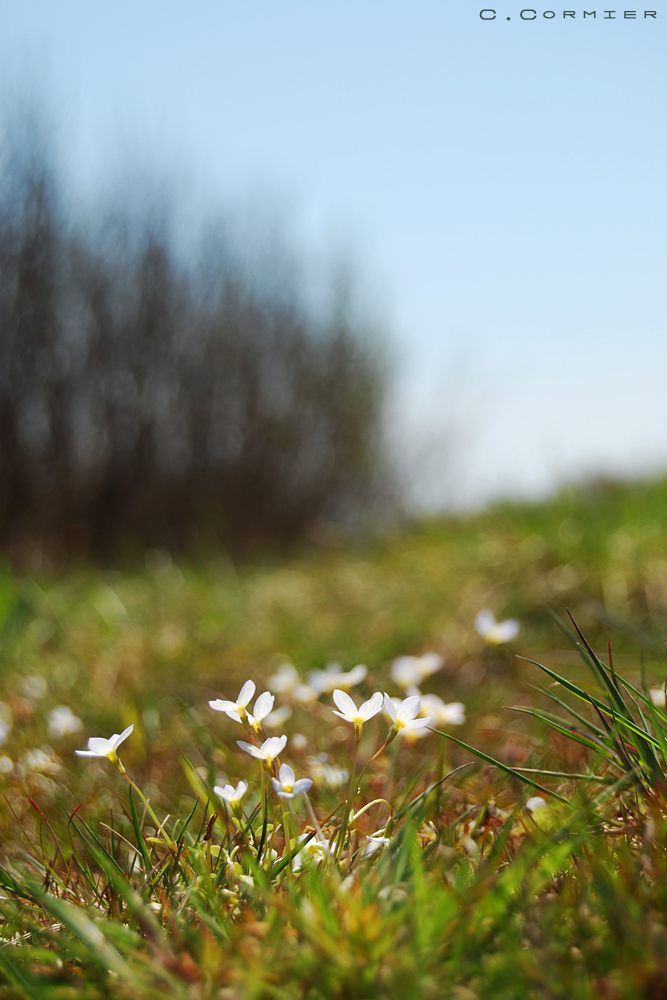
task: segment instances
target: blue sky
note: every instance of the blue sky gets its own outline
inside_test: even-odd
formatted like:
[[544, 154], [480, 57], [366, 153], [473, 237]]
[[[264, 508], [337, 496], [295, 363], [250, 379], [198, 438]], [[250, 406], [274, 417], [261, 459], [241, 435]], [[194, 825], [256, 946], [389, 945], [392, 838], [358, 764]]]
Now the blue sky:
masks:
[[[73, 171], [82, 192], [105, 185], [128, 159], [177, 180], [200, 205], [251, 200], [257, 193], [278, 205], [304, 247], [347, 247], [360, 267], [369, 300], [390, 327], [402, 380], [396, 406], [405, 451], [412, 454], [416, 493], [427, 503], [478, 500], [501, 493], [536, 493], [588, 471], [637, 471], [667, 467], [667, 424], [663, 399], [667, 356], [667, 317], [665, 309], [667, 128], [666, 9], [654, 4], [658, 16], [606, 19], [596, 3], [597, 18], [562, 18], [563, 6], [538, 5], [534, 22], [520, 20], [521, 4], [497, 3], [497, 20], [484, 22], [471, 0], [282, 0], [114, 1], [0, 0], [0, 57], [6, 89], [28, 76], [56, 109]], [[450, 427], [459, 428], [455, 456], [445, 446]]]

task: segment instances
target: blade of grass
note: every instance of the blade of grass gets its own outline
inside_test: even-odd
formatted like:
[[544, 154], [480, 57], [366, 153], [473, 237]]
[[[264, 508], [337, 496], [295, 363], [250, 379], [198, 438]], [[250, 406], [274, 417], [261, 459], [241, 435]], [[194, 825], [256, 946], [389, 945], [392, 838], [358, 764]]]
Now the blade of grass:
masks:
[[555, 792], [541, 785], [537, 782], [529, 778], [507, 765], [476, 749], [455, 737], [450, 734], [428, 727], [430, 731], [450, 740], [469, 752], [495, 767], [516, 778], [520, 781], [562, 802], [563, 804], [570, 805], [567, 799]]

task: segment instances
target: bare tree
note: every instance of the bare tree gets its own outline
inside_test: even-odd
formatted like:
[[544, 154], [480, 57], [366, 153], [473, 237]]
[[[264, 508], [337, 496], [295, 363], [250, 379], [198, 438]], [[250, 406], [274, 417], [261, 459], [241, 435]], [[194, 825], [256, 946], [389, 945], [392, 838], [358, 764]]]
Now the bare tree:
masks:
[[275, 243], [258, 264], [249, 262], [238, 240], [207, 235], [191, 261], [177, 251], [168, 212], [137, 214], [123, 208], [85, 225], [68, 219], [62, 209], [57, 173], [38, 127], [11, 135], [5, 143], [0, 188], [0, 544], [19, 558], [34, 549], [66, 555], [81, 552], [105, 558], [138, 543], [189, 552], [216, 538], [237, 552], [260, 541], [287, 544], [305, 536], [321, 517], [343, 518], [367, 509], [380, 490], [383, 473], [381, 417], [386, 372], [378, 345], [357, 322], [341, 285], [325, 316], [309, 307], [286, 244]]

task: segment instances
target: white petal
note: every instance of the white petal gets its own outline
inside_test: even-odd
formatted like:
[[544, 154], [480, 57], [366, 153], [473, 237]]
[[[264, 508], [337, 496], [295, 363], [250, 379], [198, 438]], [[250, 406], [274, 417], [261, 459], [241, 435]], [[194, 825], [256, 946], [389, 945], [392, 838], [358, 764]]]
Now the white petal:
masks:
[[427, 718], [419, 717], [405, 722], [403, 728], [405, 730], [414, 732], [427, 727], [432, 722], [431, 717], [425, 717]]
[[288, 694], [295, 686], [299, 681], [299, 675], [295, 667], [290, 663], [282, 663], [276, 672], [268, 681], [269, 688], [276, 693]]
[[106, 756], [113, 751], [112, 741], [104, 738], [98, 738], [94, 737], [89, 739], [88, 744], [88, 750], [93, 752], [95, 754], [102, 756]]
[[393, 723], [396, 719], [396, 708], [392, 700], [389, 695], [385, 691], [384, 696], [384, 709], [385, 713], [389, 716]]
[[318, 694], [326, 693], [334, 688], [338, 679], [338, 674], [332, 679], [331, 675], [324, 671], [316, 670], [309, 673], [307, 680], [310, 688]]
[[359, 715], [364, 719], [362, 720], [367, 721], [375, 715], [381, 710], [383, 703], [383, 694], [380, 692], [375, 692], [372, 697], [362, 704], [359, 710]]
[[307, 704], [313, 701], [318, 697], [318, 693], [309, 684], [297, 684], [292, 692], [292, 697], [298, 702], [302, 704]]
[[518, 621], [511, 619], [498, 623], [493, 632], [493, 640], [498, 643], [503, 643], [511, 641], [519, 634], [520, 629], [520, 625]]
[[264, 720], [264, 724], [266, 728], [280, 728], [284, 723], [292, 714], [292, 708], [288, 705], [283, 705], [269, 713]]
[[217, 699], [215, 700], [210, 700], [209, 705], [211, 709], [222, 712], [236, 711], [237, 707], [237, 703], [227, 700]]
[[443, 705], [439, 715], [442, 722], [456, 725], [460, 725], [466, 723], [465, 708], [464, 703], [456, 702]]
[[420, 712], [423, 716], [427, 714], [433, 717], [440, 717], [442, 711], [445, 707], [445, 704], [441, 698], [434, 694], [426, 694], [421, 696], [420, 708]]
[[475, 628], [480, 635], [486, 637], [495, 626], [496, 622], [495, 616], [491, 610], [483, 609], [478, 614], [475, 620]]
[[253, 745], [246, 743], [248, 742], [237, 740], [237, 745], [242, 749], [254, 757], [258, 759], [264, 759], [265, 757], [264, 753], [260, 751], [260, 749]]
[[531, 812], [544, 808], [548, 808], [547, 803], [543, 798], [539, 796], [529, 798], [526, 802], [526, 808]]
[[271, 782], [274, 789], [279, 795], [282, 790], [282, 786], [280, 781], [274, 777], [272, 777]]
[[289, 764], [283, 762], [279, 770], [279, 778], [282, 785], [287, 785], [292, 786], [295, 781], [295, 772]]
[[649, 694], [652, 702], [656, 707], [663, 708], [666, 706], [666, 701], [667, 701], [664, 687], [654, 687], [649, 690]]
[[248, 789], [248, 785], [245, 780], [241, 780], [237, 785], [235, 793], [235, 797], [240, 800], [246, 793]]
[[253, 680], [248, 680], [243, 685], [239, 694], [235, 707], [242, 708], [246, 708], [254, 694], [256, 685]]
[[379, 849], [384, 847], [390, 842], [388, 838], [379, 836], [375, 837], [371, 836], [367, 836], [367, 843], [362, 852], [362, 857], [367, 857]]
[[416, 695], [406, 698], [400, 705], [396, 713], [396, 717], [405, 723], [415, 719], [419, 712], [420, 702], [420, 696]]
[[367, 667], [360, 664], [351, 669], [347, 674], [344, 674], [345, 682], [348, 687], [355, 686], [361, 682], [365, 677], [367, 673]]
[[253, 714], [255, 721], [259, 723], [269, 715], [273, 708], [274, 701], [274, 697], [270, 692], [266, 691], [258, 697], [256, 701]]
[[106, 754], [102, 755], [94, 751], [88, 750], [74, 750], [75, 754], [81, 756], [89, 756], [93, 757], [106, 756]]
[[416, 728], [413, 727], [413, 723], [408, 723], [401, 729], [400, 734], [403, 738], [409, 742], [413, 742], [419, 739], [421, 739], [428, 735], [429, 731], [428, 727], [419, 726]]
[[333, 710], [332, 709], [332, 714], [336, 715], [342, 719], [347, 722], [352, 722], [352, 720], [349, 716], [337, 711]]
[[438, 653], [426, 653], [421, 658], [421, 672], [424, 677], [431, 675], [441, 669], [443, 665], [443, 659]]
[[340, 712], [349, 719], [353, 718], [357, 713], [357, 707], [351, 697], [345, 692], [337, 688], [333, 693], [333, 699]]
[[132, 724], [124, 730], [120, 735], [114, 735], [111, 740], [115, 749], [126, 739], [127, 739], [132, 732], [134, 728], [134, 724]]
[[216, 795], [226, 801], [231, 801], [235, 796], [235, 792], [233, 786], [227, 784], [224, 786], [214, 786], [213, 790]]
[[292, 788], [294, 795], [299, 795], [304, 793], [308, 791], [311, 787], [313, 783], [312, 779], [303, 778], [298, 780], [293, 784]]
[[287, 741], [287, 736], [284, 735], [280, 737], [270, 737], [263, 743], [261, 748], [262, 756], [270, 757], [272, 759], [278, 756], [282, 751], [286, 745]]
[[290, 799], [294, 798], [294, 793], [292, 792], [281, 791], [283, 790], [277, 792], [278, 796], [285, 799]]
[[407, 687], [413, 684], [418, 684], [422, 678], [418, 658], [411, 656], [404, 656], [396, 659], [392, 666], [390, 674], [395, 683], [402, 687]]

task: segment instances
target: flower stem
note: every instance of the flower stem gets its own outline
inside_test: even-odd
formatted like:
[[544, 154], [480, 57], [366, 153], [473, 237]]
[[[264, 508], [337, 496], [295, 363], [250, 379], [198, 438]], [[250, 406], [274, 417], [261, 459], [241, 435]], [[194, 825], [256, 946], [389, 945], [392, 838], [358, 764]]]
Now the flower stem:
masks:
[[355, 747], [355, 751], [352, 768], [352, 778], [349, 789], [335, 857], [336, 862], [338, 862], [341, 854], [344, 841], [347, 831], [351, 811], [356, 792], [367, 769], [373, 763], [392, 741], [396, 735], [396, 731], [392, 729], [383, 744], [376, 752], [366, 763], [360, 771], [358, 776], [356, 776], [356, 769], [358, 749], [358, 741]]
[[160, 822], [148, 799], [140, 788], [127, 773], [124, 768], [120, 771], [131, 786], [137, 793], [144, 803], [148, 812], [155, 823], [157, 828], [160, 832], [169, 848], [173, 853], [175, 845], [172, 840], [168, 836], [164, 828]]
[[358, 738], [355, 742], [355, 748], [351, 771], [351, 778], [346, 801], [343, 817], [339, 833], [338, 842], [335, 854], [335, 862], [339, 861], [347, 831], [349, 817], [356, 791], [358, 781], [356, 771], [359, 742]]
[[291, 853], [292, 848], [289, 823], [288, 813], [284, 799], [281, 799], [281, 806], [285, 846], [285, 851], [287, 852], [288, 862], [288, 870], [290, 881], [293, 881], [294, 875]]

